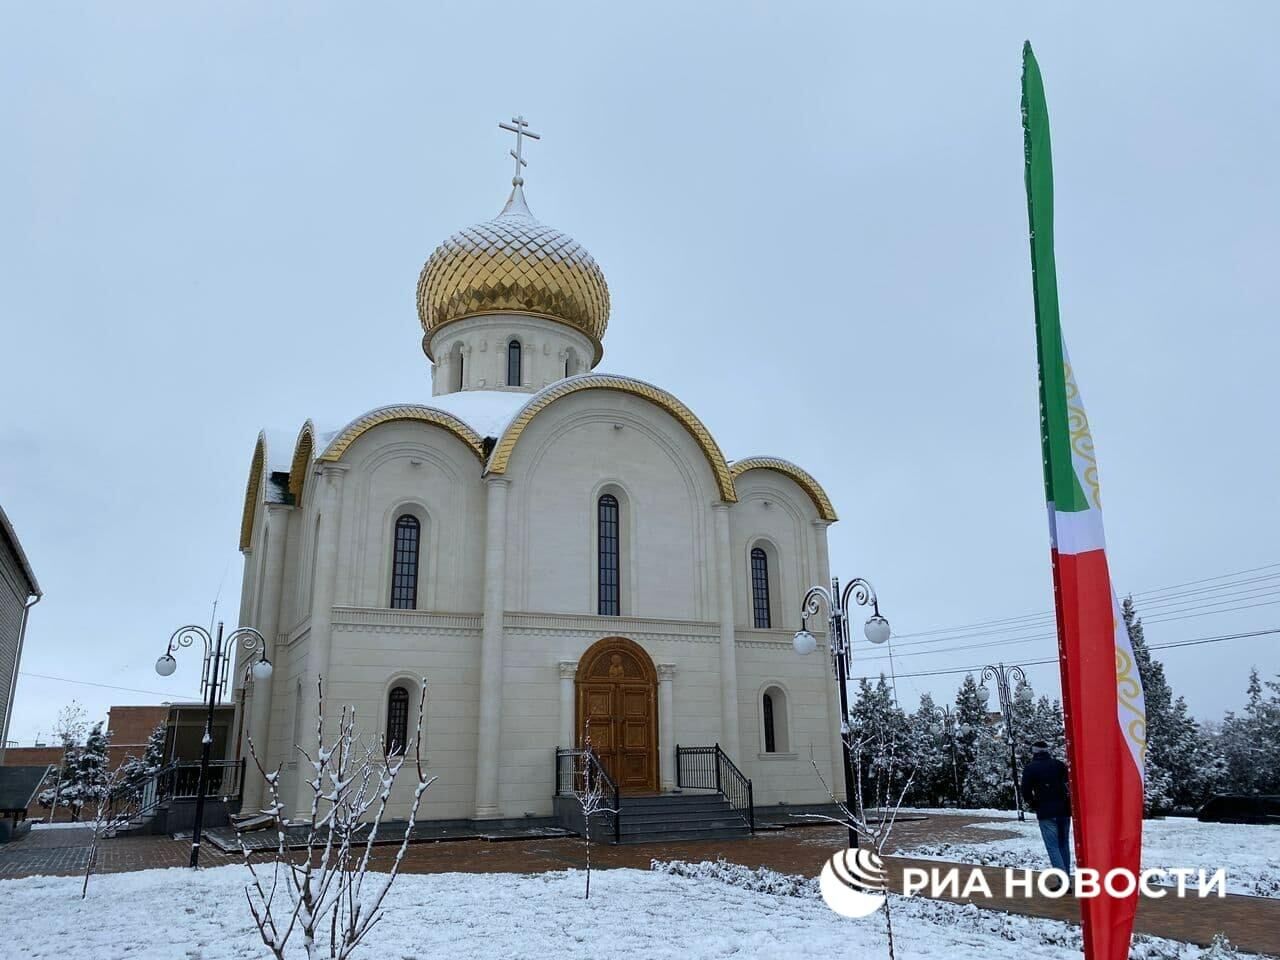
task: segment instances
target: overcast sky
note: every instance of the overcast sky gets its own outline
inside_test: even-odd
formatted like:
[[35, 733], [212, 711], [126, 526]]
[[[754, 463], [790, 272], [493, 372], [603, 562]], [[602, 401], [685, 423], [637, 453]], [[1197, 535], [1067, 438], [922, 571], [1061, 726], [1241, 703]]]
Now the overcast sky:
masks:
[[[834, 573], [871, 578], [897, 633], [906, 635], [1049, 610], [1051, 589], [1039, 454], [1034, 339], [1019, 110], [1020, 44], [1031, 38], [1045, 74], [1055, 146], [1058, 266], [1064, 326], [1098, 446], [1112, 569], [1119, 591], [1143, 591], [1280, 563], [1276, 402], [1280, 116], [1279, 7], [1272, 3], [1031, 4], [516, 4], [512, 5], [6, 4], [0, 47], [0, 345], [0, 496], [47, 595], [32, 614], [10, 737], [29, 744], [72, 696], [101, 716], [109, 705], [192, 697], [199, 675], [194, 656], [164, 680], [151, 667], [174, 626], [208, 620], [215, 595], [234, 620], [241, 572], [237, 538], [247, 466], [261, 426], [295, 431], [305, 417], [342, 423], [377, 405], [431, 396], [413, 297], [423, 259], [452, 230], [498, 213], [510, 184], [509, 138], [495, 124], [521, 111], [544, 138], [528, 149], [527, 195], [534, 214], [583, 241], [607, 273], [613, 305], [602, 370], [646, 378], [675, 392], [706, 422], [730, 458], [767, 452], [800, 462], [826, 486], [843, 518], [830, 534]], [[1280, 566], [1185, 589], [1253, 581], [1210, 593], [1150, 595], [1147, 637], [1159, 643], [1280, 626]], [[1249, 665], [1280, 673], [1276, 635], [1173, 649], [1161, 655], [1176, 691], [1204, 718], [1241, 705]], [[1047, 658], [1056, 650], [1048, 620], [897, 640], [899, 674]], [[900, 678], [905, 705], [926, 690], [950, 698], [958, 675]], [[1029, 668], [1035, 687], [1057, 695], [1056, 666]], [[888, 668], [863, 642], [855, 673]]]

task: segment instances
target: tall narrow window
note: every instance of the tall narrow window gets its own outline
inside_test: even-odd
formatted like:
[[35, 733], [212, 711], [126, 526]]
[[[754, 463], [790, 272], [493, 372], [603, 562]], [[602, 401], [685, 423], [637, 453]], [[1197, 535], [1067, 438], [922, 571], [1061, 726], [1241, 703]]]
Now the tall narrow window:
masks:
[[388, 698], [385, 749], [388, 755], [403, 753], [406, 747], [409, 698], [408, 690], [402, 686], [397, 686], [391, 690]]
[[603, 615], [620, 616], [620, 554], [619, 531], [619, 504], [617, 498], [610, 494], [604, 494], [598, 500], [598, 614]]
[[465, 381], [464, 376], [464, 366], [465, 360], [460, 348], [456, 355], [456, 376], [455, 389], [459, 391], [463, 390]]
[[764, 727], [764, 753], [776, 753], [776, 741], [773, 697], [771, 693], [764, 693], [762, 703]]
[[521, 343], [514, 339], [509, 342], [507, 350], [507, 385], [512, 386], [519, 386], [522, 382], [522, 366]]
[[420, 524], [416, 517], [406, 514], [396, 520], [390, 607], [397, 609], [416, 609], [419, 556]]
[[755, 628], [771, 628], [768, 561], [766, 552], [761, 547], [754, 547], [750, 553], [754, 623]]

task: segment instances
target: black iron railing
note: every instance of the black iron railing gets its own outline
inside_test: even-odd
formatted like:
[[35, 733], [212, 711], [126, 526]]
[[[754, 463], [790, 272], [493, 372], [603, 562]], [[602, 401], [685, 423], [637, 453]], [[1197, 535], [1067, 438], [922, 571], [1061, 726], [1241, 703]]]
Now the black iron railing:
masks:
[[734, 810], [742, 816], [754, 833], [754, 810], [752, 781], [741, 772], [718, 744], [712, 746], [682, 747], [676, 744], [676, 785], [682, 789], [698, 789], [713, 790], [724, 796]]
[[[200, 762], [196, 761], [175, 761], [163, 767], [148, 779], [138, 784], [127, 784], [117, 788], [110, 798], [110, 808], [113, 815], [131, 809], [135, 817], [147, 816], [169, 801], [195, 799], [199, 793]], [[237, 760], [210, 761], [205, 799], [242, 799], [244, 782], [245, 762], [244, 758]]]
[[609, 815], [613, 821], [614, 843], [621, 842], [621, 808], [619, 788], [602, 764], [598, 756], [591, 750], [557, 748], [556, 753], [555, 784], [557, 796], [575, 796], [584, 806], [584, 817], [594, 815], [586, 809], [586, 798], [594, 787], [598, 789], [605, 805], [610, 807]]

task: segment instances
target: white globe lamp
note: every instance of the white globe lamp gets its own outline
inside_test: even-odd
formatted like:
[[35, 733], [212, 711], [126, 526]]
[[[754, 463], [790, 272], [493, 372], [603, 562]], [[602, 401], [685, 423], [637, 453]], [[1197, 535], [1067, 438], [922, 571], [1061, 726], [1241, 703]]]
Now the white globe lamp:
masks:
[[815, 637], [806, 629], [802, 629], [793, 636], [793, 646], [797, 654], [802, 655], [807, 655], [814, 652], [817, 645]]
[[878, 614], [874, 614], [866, 622], [864, 626], [864, 634], [871, 643], [877, 645], [883, 644], [889, 640], [891, 631], [889, 621]]

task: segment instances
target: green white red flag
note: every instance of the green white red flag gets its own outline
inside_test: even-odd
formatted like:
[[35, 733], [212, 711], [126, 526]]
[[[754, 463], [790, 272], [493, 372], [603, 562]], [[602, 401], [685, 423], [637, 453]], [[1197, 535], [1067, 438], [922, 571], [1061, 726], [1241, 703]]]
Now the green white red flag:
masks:
[[[1053, 238], [1053, 185], [1049, 127], [1042, 78], [1029, 42], [1023, 53], [1022, 109], [1039, 372], [1044, 475], [1050, 532], [1076, 857], [1079, 866], [1096, 870], [1103, 876], [1118, 867], [1138, 873], [1140, 865], [1146, 725], [1143, 692], [1131, 644], [1110, 579], [1104, 539], [1097, 466], [1090, 428], [1060, 326]], [[1120, 898], [1105, 894], [1081, 900], [1086, 960], [1127, 960], [1138, 894]]]

